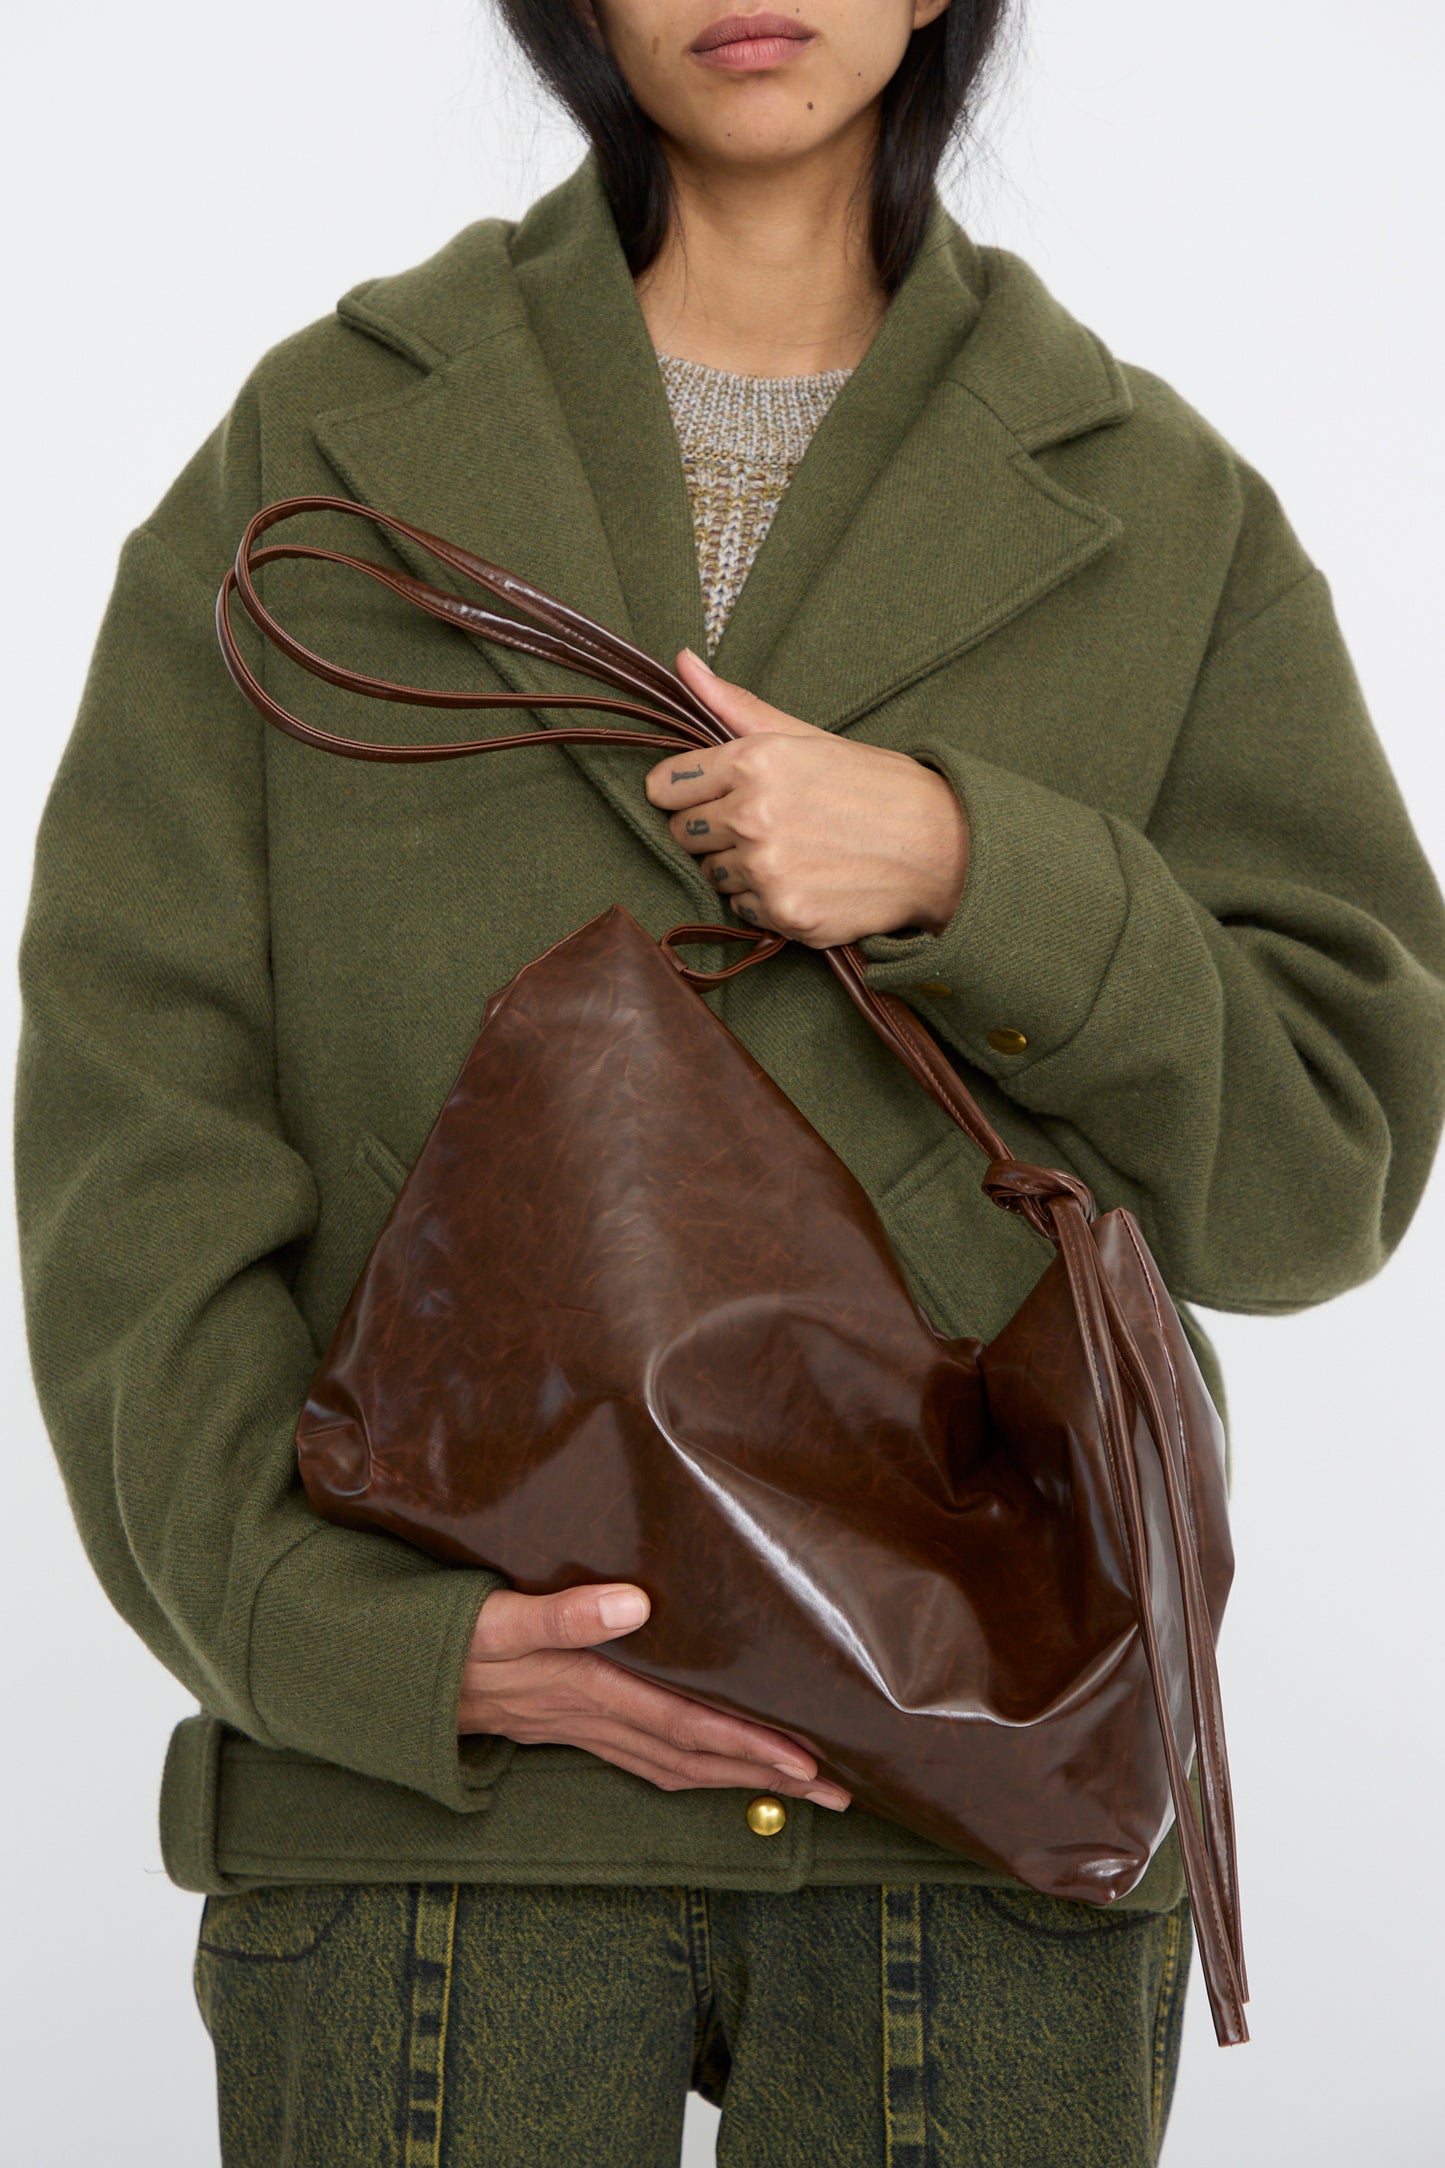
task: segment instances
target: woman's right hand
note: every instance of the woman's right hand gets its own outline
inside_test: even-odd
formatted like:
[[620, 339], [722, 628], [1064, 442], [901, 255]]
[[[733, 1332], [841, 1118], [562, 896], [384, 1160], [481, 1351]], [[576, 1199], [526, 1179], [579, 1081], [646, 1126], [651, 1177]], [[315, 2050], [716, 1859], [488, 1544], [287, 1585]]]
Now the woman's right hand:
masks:
[[464, 1669], [458, 1732], [500, 1735], [522, 1744], [575, 1745], [670, 1792], [694, 1788], [750, 1788], [801, 1797], [839, 1812], [850, 1804], [850, 1794], [819, 1779], [815, 1761], [785, 1735], [745, 1720], [723, 1715], [683, 1695], [634, 1675], [594, 1651], [642, 1625], [651, 1609], [645, 1592], [631, 1584], [598, 1584], [535, 1597], [500, 1588], [481, 1605]]

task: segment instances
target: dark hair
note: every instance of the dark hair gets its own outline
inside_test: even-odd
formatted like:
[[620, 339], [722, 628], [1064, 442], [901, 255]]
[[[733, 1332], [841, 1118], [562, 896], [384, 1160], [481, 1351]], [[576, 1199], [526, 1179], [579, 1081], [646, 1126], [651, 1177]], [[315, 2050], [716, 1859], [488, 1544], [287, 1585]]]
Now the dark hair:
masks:
[[[942, 15], [916, 32], [883, 95], [879, 145], [872, 183], [870, 234], [876, 269], [887, 292], [896, 291], [914, 258], [928, 219], [934, 182], [945, 153], [967, 127], [973, 100], [1010, 9], [1010, 0], [954, 0]], [[655, 126], [636, 102], [613, 56], [589, 34], [575, 0], [496, 0], [500, 12], [542, 84], [565, 106], [590, 140], [630, 267], [635, 276], [657, 257], [672, 215], [672, 185]]]

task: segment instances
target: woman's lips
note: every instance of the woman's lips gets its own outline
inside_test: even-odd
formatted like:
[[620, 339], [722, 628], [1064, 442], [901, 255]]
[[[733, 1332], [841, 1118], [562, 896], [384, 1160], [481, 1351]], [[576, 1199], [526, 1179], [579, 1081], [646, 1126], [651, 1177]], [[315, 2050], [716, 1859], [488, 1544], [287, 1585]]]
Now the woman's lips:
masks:
[[799, 57], [815, 39], [817, 32], [797, 18], [771, 13], [732, 15], [718, 20], [703, 30], [690, 49], [693, 57], [705, 65], [736, 71], [763, 70], [777, 67]]

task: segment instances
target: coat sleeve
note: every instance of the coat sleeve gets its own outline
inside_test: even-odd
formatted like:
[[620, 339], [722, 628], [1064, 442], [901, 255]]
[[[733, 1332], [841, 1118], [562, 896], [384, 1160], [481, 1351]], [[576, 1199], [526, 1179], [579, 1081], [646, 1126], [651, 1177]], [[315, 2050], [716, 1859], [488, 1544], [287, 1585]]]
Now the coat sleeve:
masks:
[[260, 722], [230, 686], [217, 654], [210, 609], [233, 527], [211, 485], [227, 454], [217, 439], [167, 499], [167, 525], [142, 527], [127, 543], [76, 723], [43, 816], [21, 961], [23, 1026], [18, 1078], [16, 1168], [28, 1329], [38, 1393], [88, 1554], [117, 1609], [205, 1708], [263, 1744], [296, 1749], [425, 1793], [457, 1811], [483, 1806], [510, 1744], [455, 1736], [460, 1671], [475, 1614], [497, 1577], [439, 1566], [398, 1541], [341, 1530], [314, 1517], [297, 1482], [293, 1432], [318, 1353], [290, 1291], [287, 1268], [317, 1224], [312, 1171], [288, 1140], [276, 1097]]
[[[1223, 1310], [1284, 1311], [1321, 1301], [1365, 1279], [1382, 1265], [1419, 1203], [1445, 1112], [1445, 911], [1370, 723], [1322, 573], [1308, 564], [1270, 498], [1265, 534], [1243, 534], [1232, 579], [1160, 792], [1143, 828], [932, 738], [904, 748], [951, 779], [974, 836], [970, 873], [956, 917], [939, 933], [868, 938], [869, 980], [914, 1001], [941, 1040], [994, 1080], [1106, 1203], [1134, 1208], [1177, 1296]], [[1260, 591], [1259, 567], [1285, 563], [1286, 580]], [[993, 1034], [1023, 1033], [1024, 1052], [1001, 1052]]]

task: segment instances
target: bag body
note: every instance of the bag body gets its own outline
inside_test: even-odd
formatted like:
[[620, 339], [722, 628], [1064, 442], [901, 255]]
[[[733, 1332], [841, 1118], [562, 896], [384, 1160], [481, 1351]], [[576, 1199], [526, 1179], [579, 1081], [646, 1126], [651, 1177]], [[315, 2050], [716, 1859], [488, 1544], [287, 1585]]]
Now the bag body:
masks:
[[[855, 1178], [620, 906], [535, 960], [489, 1002], [478, 1038], [372, 1252], [312, 1386], [296, 1437], [308, 1496], [328, 1518], [390, 1530], [442, 1558], [496, 1567], [526, 1593], [609, 1579], [637, 1581], [653, 1599], [650, 1621], [608, 1653], [628, 1669], [797, 1736], [864, 1806], [1054, 1895], [1103, 1903], [1133, 1888], [1172, 1819], [1169, 1784], [1083, 1352], [1057, 1263], [993, 1345], [939, 1337], [913, 1298], [872, 1204]], [[1114, 1212], [1091, 1235], [1156, 1376], [1189, 1401], [1187, 1480], [1213, 1618], [1221, 1615], [1231, 1572], [1219, 1423], [1132, 1220]], [[1154, 1603], [1180, 1756], [1192, 1754], [1192, 1723], [1164, 1490], [1151, 1446], [1135, 1448], [1149, 1531]]]
[[[870, 1025], [985, 1154], [984, 1190], [1055, 1245], [1038, 1285], [990, 1345], [941, 1337], [918, 1306], [863, 1187], [703, 1002], [698, 989], [766, 960], [783, 939], [713, 924], [674, 928], [659, 944], [618, 905], [532, 961], [488, 1002], [478, 1037], [387, 1220], [312, 1383], [296, 1437], [308, 1498], [329, 1519], [401, 1536], [441, 1559], [493, 1566], [526, 1592], [603, 1579], [637, 1580], [653, 1599], [649, 1622], [608, 1655], [650, 1678], [795, 1735], [867, 1808], [1054, 1895], [1106, 1904], [1133, 1888], [1175, 1818], [1218, 2037], [1246, 2038], [1232, 1812], [1213, 1646], [1231, 1577], [1221, 1428], [1168, 1293], [1128, 1212], [1103, 1216], [1074, 1176], [1018, 1162], [904, 1001], [869, 989], [856, 949], [819, 952]], [[572, 736], [659, 751], [725, 742], [728, 733], [664, 666], [523, 581], [407, 524], [337, 499], [290, 499], [255, 515], [218, 599], [217, 627], [230, 672], [263, 716], [303, 742], [368, 760], [438, 760]], [[435, 616], [603, 681], [620, 695], [428, 694], [338, 669], [293, 641], [260, 602], [254, 570], [277, 555], [347, 563]], [[599, 707], [663, 726], [666, 737], [588, 725], [465, 742], [391, 747], [319, 733], [277, 705], [244, 662], [229, 622], [233, 592], [259, 628], [309, 671], [372, 697], [461, 706]], [[294, 545], [256, 546], [269, 525], [309, 509], [348, 510], [406, 537], [509, 606], [503, 615], [373, 563]], [[746, 941], [750, 955], [719, 972], [691, 971], [676, 952], [683, 940]], [[1190, 1804], [1185, 1769], [1197, 1750], [1202, 1819]]]

